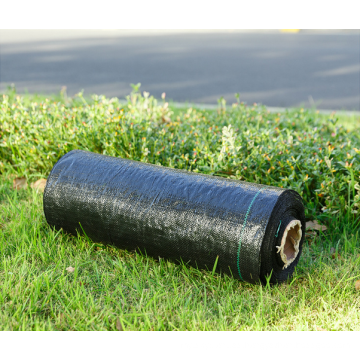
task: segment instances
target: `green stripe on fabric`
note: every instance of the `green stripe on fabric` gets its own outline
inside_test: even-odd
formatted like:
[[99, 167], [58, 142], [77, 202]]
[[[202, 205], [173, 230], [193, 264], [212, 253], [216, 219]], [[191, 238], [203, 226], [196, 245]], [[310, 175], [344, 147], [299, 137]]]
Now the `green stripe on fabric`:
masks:
[[241, 274], [240, 269], [240, 253], [242, 241], [242, 239], [245, 227], [246, 227], [247, 219], [250, 212], [252, 206], [254, 202], [257, 197], [265, 188], [262, 188], [256, 193], [250, 204], [246, 213], [243, 225], [241, 230], [239, 244], [237, 255], [237, 267], [239, 276], [242, 281], [244, 281]]
[[281, 224], [281, 219], [276, 233], [275, 237], [278, 237], [279, 232]]

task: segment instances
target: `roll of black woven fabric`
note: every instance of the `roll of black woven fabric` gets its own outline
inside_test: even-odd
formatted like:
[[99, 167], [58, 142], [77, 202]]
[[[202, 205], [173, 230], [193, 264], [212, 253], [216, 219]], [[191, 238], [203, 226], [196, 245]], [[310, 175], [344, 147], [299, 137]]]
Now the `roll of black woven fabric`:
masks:
[[300, 195], [294, 191], [205, 175], [77, 150], [73, 150], [62, 157], [54, 166], [48, 178], [44, 194], [44, 213], [49, 224], [74, 234], [85, 232], [93, 241], [111, 243], [121, 248], [145, 250], [148, 255], [173, 259], [180, 259], [194, 266], [212, 269], [218, 256], [217, 269], [229, 273], [242, 280], [253, 283], [266, 282], [266, 277], [271, 275], [270, 283], [278, 283], [290, 278], [300, 257], [305, 230], [304, 207]]

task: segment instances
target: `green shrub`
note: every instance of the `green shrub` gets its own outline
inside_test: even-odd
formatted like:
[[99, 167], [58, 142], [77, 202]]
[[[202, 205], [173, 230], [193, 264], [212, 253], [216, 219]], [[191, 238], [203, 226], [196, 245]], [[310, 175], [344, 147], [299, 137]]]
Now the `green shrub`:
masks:
[[51, 98], [36, 102], [17, 96], [3, 95], [0, 104], [0, 171], [10, 170], [20, 176], [34, 174], [48, 175], [55, 162], [67, 152], [73, 149], [80, 149], [203, 173], [261, 183], [296, 190], [303, 196], [308, 217], [314, 217], [321, 213], [327, 215], [344, 214], [358, 220], [360, 209], [360, 138], [359, 125], [350, 130], [338, 125], [334, 114], [327, 119], [313, 111], [300, 109], [277, 114], [271, 113], [263, 106], [251, 106], [238, 102], [226, 109], [222, 100], [217, 111], [202, 111], [190, 108], [183, 112], [174, 110], [164, 101], [158, 101], [144, 92], [142, 96], [137, 85], [125, 103], [95, 95], [88, 103], [80, 93], [76, 99], [53, 102]]

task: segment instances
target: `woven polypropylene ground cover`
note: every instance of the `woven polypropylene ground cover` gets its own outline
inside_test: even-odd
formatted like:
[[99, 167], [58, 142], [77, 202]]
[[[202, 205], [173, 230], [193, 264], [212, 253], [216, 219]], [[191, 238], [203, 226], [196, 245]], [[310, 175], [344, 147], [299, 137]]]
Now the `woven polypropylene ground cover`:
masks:
[[77, 150], [73, 150], [62, 157], [54, 166], [48, 178], [44, 196], [44, 211], [48, 223], [58, 229], [62, 229], [73, 234], [85, 232], [88, 237], [95, 241], [109, 243], [130, 250], [139, 249], [149, 255], [187, 262], [194, 266], [212, 269], [217, 262], [216, 270], [228, 273], [242, 280], [252, 283], [266, 282], [266, 277], [270, 275], [270, 283], [285, 282], [292, 274], [300, 256], [305, 231], [302, 232], [299, 249], [296, 259], [286, 268], [277, 250], [286, 227], [292, 220], [300, 220], [302, 228], [305, 230], [304, 208], [301, 197], [294, 191], [205, 175]]

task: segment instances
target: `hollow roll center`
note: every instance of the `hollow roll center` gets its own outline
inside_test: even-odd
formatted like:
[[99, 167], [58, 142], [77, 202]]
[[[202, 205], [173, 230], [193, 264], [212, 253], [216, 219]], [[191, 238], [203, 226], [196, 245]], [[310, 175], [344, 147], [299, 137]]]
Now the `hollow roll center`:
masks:
[[301, 222], [298, 220], [292, 220], [286, 227], [281, 241], [281, 245], [277, 247], [278, 251], [276, 252], [280, 253], [281, 258], [284, 263], [283, 269], [287, 268], [295, 259], [299, 252], [299, 246], [302, 235]]

